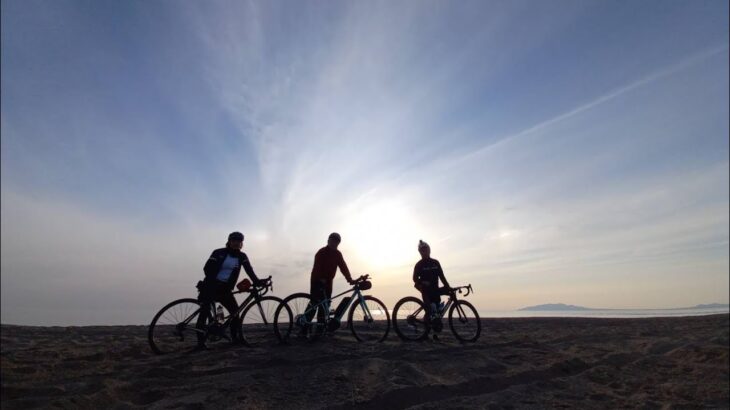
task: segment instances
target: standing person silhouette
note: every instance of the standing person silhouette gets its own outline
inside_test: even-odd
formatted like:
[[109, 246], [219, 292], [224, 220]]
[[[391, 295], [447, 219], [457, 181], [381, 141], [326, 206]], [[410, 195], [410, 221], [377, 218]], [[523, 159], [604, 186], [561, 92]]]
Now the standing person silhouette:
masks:
[[[438, 260], [430, 258], [430, 246], [425, 242], [419, 239], [418, 250], [421, 256], [421, 260], [417, 262], [414, 268], [413, 277], [414, 285], [421, 293], [426, 310], [427, 316], [426, 322], [430, 324], [434, 331], [433, 338], [438, 341], [437, 333], [441, 332], [442, 326], [440, 320], [435, 320], [432, 324], [430, 319], [436, 312], [440, 304], [440, 295], [449, 295], [452, 291], [445, 277], [444, 273]], [[444, 285], [444, 287], [439, 288], [438, 284], [439, 278]]]
[[[313, 268], [311, 273], [310, 284], [310, 293], [311, 299], [310, 304], [307, 309], [311, 308], [312, 304], [318, 304], [326, 298], [330, 298], [332, 294], [332, 284], [338, 267], [347, 280], [350, 285], [354, 283], [348, 268], [341, 253], [337, 248], [341, 241], [340, 235], [336, 232], [330, 234], [328, 238], [327, 245], [319, 250], [315, 255]], [[320, 323], [324, 323], [324, 315], [329, 313], [320, 308], [317, 312], [317, 318]], [[310, 312], [307, 316], [308, 321], [312, 320], [314, 312]]]
[[[239, 232], [232, 232], [228, 237], [225, 247], [213, 251], [203, 268], [205, 275], [204, 280], [198, 283], [199, 294], [198, 299], [201, 305], [201, 310], [196, 325], [197, 329], [203, 329], [206, 322], [211, 320], [211, 304], [218, 302], [222, 304], [230, 314], [234, 314], [238, 308], [238, 304], [232, 292], [237, 281], [242, 267], [250, 278], [255, 286], [261, 286], [263, 282], [257, 278], [246, 254], [241, 251], [243, 245], [244, 235]], [[234, 318], [230, 327], [231, 331], [232, 343], [242, 343], [242, 339], [238, 333], [239, 329], [240, 318]], [[197, 350], [206, 350], [205, 340], [199, 334]]]

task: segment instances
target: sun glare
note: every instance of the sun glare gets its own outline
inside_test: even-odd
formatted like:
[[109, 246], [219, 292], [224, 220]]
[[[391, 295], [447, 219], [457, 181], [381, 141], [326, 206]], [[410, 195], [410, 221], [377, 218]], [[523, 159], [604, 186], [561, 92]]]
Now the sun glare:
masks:
[[347, 212], [346, 230], [351, 238], [353, 250], [374, 269], [382, 270], [407, 264], [419, 258], [415, 250], [419, 232], [418, 225], [409, 209], [398, 201], [385, 200], [353, 209]]

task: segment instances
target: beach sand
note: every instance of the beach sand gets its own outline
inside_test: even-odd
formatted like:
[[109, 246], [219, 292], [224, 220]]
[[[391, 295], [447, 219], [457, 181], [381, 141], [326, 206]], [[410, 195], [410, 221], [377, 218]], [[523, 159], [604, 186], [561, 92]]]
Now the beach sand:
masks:
[[357, 342], [345, 328], [308, 346], [273, 346], [266, 348], [231, 347], [227, 344], [212, 346], [212, 350], [200, 353], [156, 356], [147, 345], [146, 326], [72, 327], [34, 327], [3, 325], [1, 329], [1, 408], [233, 408], [252, 409], [325, 408], [412, 409], [473, 408], [729, 408], [729, 314], [691, 317], [624, 319], [550, 318], [484, 319], [482, 337], [474, 344], [461, 344], [445, 329], [440, 341], [401, 342], [392, 330], [386, 342], [371, 347]]

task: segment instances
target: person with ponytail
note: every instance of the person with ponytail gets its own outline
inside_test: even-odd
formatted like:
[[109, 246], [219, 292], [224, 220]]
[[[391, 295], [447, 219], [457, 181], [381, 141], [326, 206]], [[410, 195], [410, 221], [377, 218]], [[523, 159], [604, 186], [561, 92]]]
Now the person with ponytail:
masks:
[[[419, 239], [418, 250], [421, 256], [421, 260], [417, 262], [414, 268], [413, 277], [414, 286], [421, 292], [423, 302], [426, 309], [427, 317], [430, 318], [438, 312], [434, 311], [440, 307], [440, 295], [449, 295], [452, 291], [439, 262], [439, 261], [430, 257], [430, 246], [425, 242]], [[437, 334], [441, 331], [442, 325], [440, 320], [435, 320], [430, 324], [434, 332], [434, 339], [438, 339]], [[439, 279], [443, 283], [444, 287], [439, 287]]]

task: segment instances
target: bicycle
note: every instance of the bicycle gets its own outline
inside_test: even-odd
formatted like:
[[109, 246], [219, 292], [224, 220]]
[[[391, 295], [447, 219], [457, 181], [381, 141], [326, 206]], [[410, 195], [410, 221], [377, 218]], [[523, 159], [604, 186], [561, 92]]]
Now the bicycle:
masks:
[[[341, 326], [341, 319], [348, 310], [347, 326], [358, 341], [363, 342], [382, 342], [387, 336], [390, 329], [390, 315], [385, 305], [378, 299], [369, 295], [365, 296], [361, 292], [372, 288], [372, 283], [368, 280], [370, 275], [364, 275], [354, 281], [352, 288], [330, 298], [326, 298], [316, 303], [308, 293], [295, 293], [285, 298], [274, 314], [274, 331], [279, 340], [285, 344], [290, 344], [296, 341], [314, 341], [323, 334], [327, 333], [331, 334]], [[352, 291], [353, 295], [343, 298], [335, 311], [331, 309], [331, 301]], [[295, 337], [291, 337], [293, 330], [297, 332]]]
[[470, 285], [452, 288], [447, 303], [442, 307], [436, 307], [436, 313], [429, 318], [426, 317], [427, 311], [421, 299], [411, 296], [403, 298], [396, 303], [393, 312], [393, 323], [395, 331], [401, 339], [408, 341], [418, 341], [426, 338], [430, 330], [436, 330], [446, 312], [448, 312], [448, 323], [453, 334], [460, 342], [474, 342], [479, 338], [481, 331], [481, 321], [477, 312], [473, 305], [466, 301], [457, 299], [457, 292], [461, 295], [462, 289], [466, 291], [465, 297], [474, 292]]
[[273, 284], [270, 276], [259, 286], [251, 286], [250, 289], [232, 292], [233, 294], [250, 293], [235, 312], [226, 316], [216, 313], [225, 309], [217, 302], [211, 303], [211, 311], [202, 329], [197, 328], [197, 322], [201, 307], [199, 300], [192, 298], [184, 298], [171, 302], [160, 310], [154, 317], [148, 329], [148, 341], [154, 353], [159, 354], [178, 352], [190, 350], [198, 345], [198, 334], [203, 336], [205, 342], [216, 342], [224, 339], [231, 341], [226, 331], [232, 325], [234, 317], [241, 316], [240, 333], [245, 346], [256, 346], [266, 344], [274, 340], [273, 331], [273, 318], [272, 314], [283, 300], [274, 296], [265, 296], [269, 291], [273, 292]]

